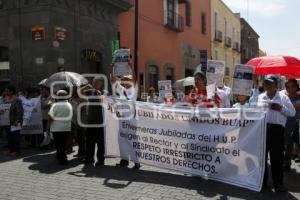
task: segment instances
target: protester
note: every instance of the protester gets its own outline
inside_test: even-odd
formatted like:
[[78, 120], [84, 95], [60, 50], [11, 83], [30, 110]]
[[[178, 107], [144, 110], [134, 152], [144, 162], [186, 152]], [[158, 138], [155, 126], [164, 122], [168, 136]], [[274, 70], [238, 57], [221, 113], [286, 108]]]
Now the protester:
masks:
[[148, 102], [153, 103], [157, 103], [159, 102], [159, 98], [156, 94], [155, 89], [154, 87], [150, 87], [148, 91], [147, 103]]
[[[38, 88], [34, 87], [30, 87], [25, 90], [25, 96], [22, 96], [20, 93], [19, 97], [22, 101], [23, 104], [28, 102], [29, 103], [33, 103], [30, 100], [34, 98], [38, 98], [40, 96], [40, 92]], [[38, 146], [42, 143], [44, 135], [40, 134], [36, 135], [37, 134], [27, 134], [25, 137], [25, 139], [31, 144], [28, 146], [33, 147], [40, 147]]]
[[43, 126], [43, 130], [44, 132], [48, 131], [46, 130], [48, 122], [48, 113], [50, 109], [52, 101], [51, 103], [52, 98], [51, 100], [50, 90], [47, 88], [43, 87], [41, 90], [41, 108], [42, 114]]
[[259, 85], [258, 76], [258, 75], [253, 74], [253, 86], [252, 93], [250, 97], [249, 102], [252, 107], [257, 106], [258, 100], [258, 96], [264, 92], [264, 88], [263, 87]]
[[174, 105], [176, 102], [177, 97], [176, 99], [176, 93], [174, 92], [173, 91], [170, 95], [170, 96], [164, 98], [164, 104], [170, 106]]
[[[78, 144], [78, 151], [77, 155], [75, 155], [76, 158], [77, 156], [79, 160], [84, 160], [86, 151], [86, 137], [85, 128], [81, 125], [86, 123], [85, 116], [86, 118], [86, 112], [85, 107], [79, 107], [82, 102], [78, 95], [77, 90], [73, 95], [70, 101], [71, 104], [73, 109], [72, 127], [72, 131], [75, 136], [77, 144]], [[80, 118], [80, 119], [78, 118], [79, 116]], [[80, 116], [77, 115], [79, 114]]]
[[103, 166], [105, 161], [105, 143], [104, 139], [103, 114], [103, 109], [100, 103], [102, 102], [103, 94], [107, 93], [104, 89], [104, 81], [102, 77], [95, 77], [92, 82], [92, 86], [87, 86], [82, 88], [82, 92], [87, 96], [87, 100], [89, 104], [87, 110], [87, 124], [91, 127], [86, 128], [86, 152], [85, 165], [94, 164], [95, 160], [94, 161], [95, 147], [97, 143], [97, 161], [94, 166]]
[[[135, 81], [135, 77], [134, 79], [133, 75], [126, 75], [122, 77], [113, 77], [112, 82], [114, 92], [120, 99], [125, 100], [129, 100], [136, 101], [137, 97], [137, 91]], [[119, 167], [128, 167], [129, 163], [129, 161], [124, 159], [121, 159], [120, 163], [116, 165]], [[135, 163], [134, 167], [135, 169], [139, 169], [140, 168], [140, 164], [139, 163]]]
[[[299, 128], [300, 110], [300, 95], [296, 92], [299, 91], [299, 86], [296, 79], [289, 79], [285, 84], [286, 91], [285, 89], [281, 92], [288, 96], [293, 104], [296, 111], [296, 115], [293, 117], [289, 117], [287, 118], [287, 122], [285, 126], [285, 152], [284, 169], [286, 170], [290, 170], [291, 168], [291, 162], [293, 150], [294, 142], [296, 146], [299, 142]], [[298, 154], [294, 156], [298, 157]]]
[[8, 138], [9, 144], [9, 155], [14, 156], [18, 155], [20, 152], [20, 145], [21, 137], [20, 133], [23, 121], [23, 113], [24, 113], [21, 100], [16, 96], [16, 88], [13, 86], [8, 86], [8, 95], [11, 100], [10, 113], [9, 111], [10, 119], [10, 130]]
[[222, 90], [224, 89], [217, 88], [216, 93], [220, 98], [222, 103], [222, 107], [225, 108], [229, 108], [231, 107], [230, 96], [230, 92], [228, 95], [228, 91]]
[[71, 105], [65, 97], [69, 94], [64, 90], [59, 90], [56, 94], [57, 97], [55, 102], [51, 107], [48, 114], [49, 114], [49, 119], [50, 131], [52, 132], [57, 153], [56, 152], [56, 157], [59, 163], [59, 164], [64, 165], [68, 164], [67, 156], [66, 154], [66, 150], [67, 140], [71, 130], [71, 126], [72, 114], [73, 114]]
[[249, 96], [243, 95], [237, 95], [237, 104], [236, 102], [233, 106], [233, 108], [250, 108], [249, 100]]
[[220, 107], [222, 103], [221, 98], [216, 94], [215, 94], [213, 99], [209, 98], [207, 95], [207, 91], [206, 87], [207, 85], [207, 81], [206, 77], [204, 73], [200, 71], [196, 71], [194, 75], [195, 81], [195, 88], [191, 90], [191, 91], [185, 98], [185, 100], [186, 102], [195, 106], [205, 107], [207, 108], [211, 108], [216, 107], [214, 106]]
[[[217, 93], [220, 97], [222, 101], [223, 105], [223, 107], [228, 108], [232, 107], [231, 106], [232, 95], [231, 92], [232, 91], [230, 87], [226, 86], [224, 82], [223, 85], [217, 88]], [[223, 91], [224, 94], [223, 95], [221, 91]]]
[[276, 192], [285, 192], [286, 190], [283, 184], [283, 171], [284, 149], [284, 128], [286, 124], [287, 117], [294, 117], [296, 112], [293, 105], [288, 97], [282, 93], [278, 92], [278, 77], [274, 75], [267, 75], [264, 80], [263, 84], [265, 91], [263, 94], [259, 95], [258, 100], [259, 105], [268, 105], [267, 110], [267, 114], [266, 118], [267, 124], [266, 149], [265, 166], [266, 166], [263, 187], [267, 187], [268, 173], [268, 167], [267, 163], [268, 153], [270, 153], [270, 159], [273, 185]]
[[[1, 94], [0, 99], [0, 104], [10, 104], [11, 100], [8, 94], [9, 91], [7, 87], [5, 88], [4, 88]], [[2, 136], [4, 134], [8, 142], [8, 135], [10, 131], [10, 126], [8, 125], [6, 126], [0, 126], [0, 136]], [[6, 144], [5, 147], [8, 147], [8, 144]]]
[[50, 147], [51, 145], [51, 137], [48, 132], [47, 130], [48, 118], [49, 120], [48, 114], [52, 103], [52, 97], [51, 97], [49, 88], [44, 87], [42, 88], [41, 89], [41, 94], [40, 98], [41, 102], [42, 122], [43, 124], [44, 140], [48, 138], [48, 143], [46, 144], [41, 144], [41, 146], [44, 145], [47, 147]]

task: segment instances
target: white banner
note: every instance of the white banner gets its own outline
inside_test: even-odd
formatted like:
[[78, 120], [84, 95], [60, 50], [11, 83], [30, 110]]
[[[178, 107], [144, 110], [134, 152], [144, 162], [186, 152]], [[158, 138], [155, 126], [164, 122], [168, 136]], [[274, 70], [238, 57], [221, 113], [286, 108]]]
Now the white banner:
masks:
[[252, 66], [242, 65], [236, 65], [235, 67], [234, 74], [232, 92], [233, 94], [249, 96], [251, 96], [252, 92], [253, 82], [253, 78], [254, 69]]
[[0, 104], [0, 126], [10, 126], [10, 121], [9, 116], [10, 108], [11, 104]]
[[[138, 103], [133, 107], [124, 103], [112, 103], [112, 99], [109, 99], [110, 103], [106, 102], [106, 112], [105, 117], [107, 122], [106, 127], [106, 152], [107, 156], [120, 156], [125, 159], [167, 169], [175, 170], [181, 172], [203, 177], [256, 191], [260, 191], [263, 180], [265, 157], [265, 113], [257, 110], [245, 110], [244, 115], [241, 115], [241, 110], [233, 109], [210, 109], [215, 114], [212, 116], [208, 115], [208, 109], [203, 109], [196, 111], [191, 109], [167, 108], [159, 107], [153, 104]], [[127, 120], [122, 119], [118, 120], [116, 116], [122, 117], [132, 115], [135, 117]], [[123, 110], [132, 108], [134, 112]]]
[[24, 111], [23, 118], [23, 123], [22, 127], [21, 134], [43, 134], [42, 111], [41, 113], [41, 103], [40, 98], [35, 98], [27, 99], [23, 97], [21, 97], [23, 107]]

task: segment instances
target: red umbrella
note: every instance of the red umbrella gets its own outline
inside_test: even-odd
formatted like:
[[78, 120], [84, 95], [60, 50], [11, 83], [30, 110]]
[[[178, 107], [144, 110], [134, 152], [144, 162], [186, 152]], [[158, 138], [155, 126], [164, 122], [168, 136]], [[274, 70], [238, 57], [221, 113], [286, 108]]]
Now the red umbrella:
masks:
[[275, 74], [284, 76], [291, 77], [296, 74], [299, 78], [300, 76], [300, 60], [294, 57], [288, 56], [265, 56], [263, 57], [258, 57], [250, 60], [247, 64], [247, 65], [251, 65], [255, 67], [255, 73], [264, 75], [269, 74]]

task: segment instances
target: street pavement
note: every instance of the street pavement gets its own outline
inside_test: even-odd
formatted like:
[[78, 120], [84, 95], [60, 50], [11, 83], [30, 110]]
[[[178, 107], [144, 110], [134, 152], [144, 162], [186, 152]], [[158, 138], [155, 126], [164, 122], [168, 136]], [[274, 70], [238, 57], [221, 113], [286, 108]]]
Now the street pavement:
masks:
[[21, 154], [17, 157], [10, 157], [5, 155], [6, 149], [0, 147], [0, 200], [18, 199], [23, 200], [30, 200], [34, 199], [41, 200], [47, 199], [76, 200], [86, 199], [125, 200], [152, 200], [161, 199], [165, 200], [216, 199], [222, 200], [233, 199], [245, 199], [249, 200], [270, 199], [291, 200], [300, 199], [300, 165], [293, 163], [292, 170], [285, 174], [285, 182], [289, 192], [282, 194], [274, 193], [271, 189], [264, 192], [259, 193], [225, 184], [207, 180], [197, 177], [186, 176], [182, 174], [147, 166], [142, 166], [140, 170], [131, 169], [132, 165], [127, 169], [115, 167], [119, 160], [115, 158], [106, 159], [104, 167], [85, 166], [73, 157], [76, 152], [68, 156], [70, 163], [68, 166], [60, 166], [56, 163], [54, 151], [28, 148], [23, 148]]

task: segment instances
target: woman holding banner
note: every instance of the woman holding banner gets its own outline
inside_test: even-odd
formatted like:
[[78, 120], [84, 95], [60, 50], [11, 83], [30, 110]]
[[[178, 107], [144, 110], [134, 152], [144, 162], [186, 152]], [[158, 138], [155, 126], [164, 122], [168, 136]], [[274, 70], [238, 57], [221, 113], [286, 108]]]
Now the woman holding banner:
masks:
[[207, 86], [207, 80], [205, 74], [201, 71], [196, 71], [194, 74], [195, 84], [195, 88], [191, 90], [191, 92], [185, 97], [185, 101], [188, 103], [194, 105], [192, 106], [197, 106], [207, 108], [211, 108], [216, 107], [214, 106], [220, 107], [222, 103], [221, 98], [216, 94], [213, 95], [213, 97], [209, 97], [208, 95]]

